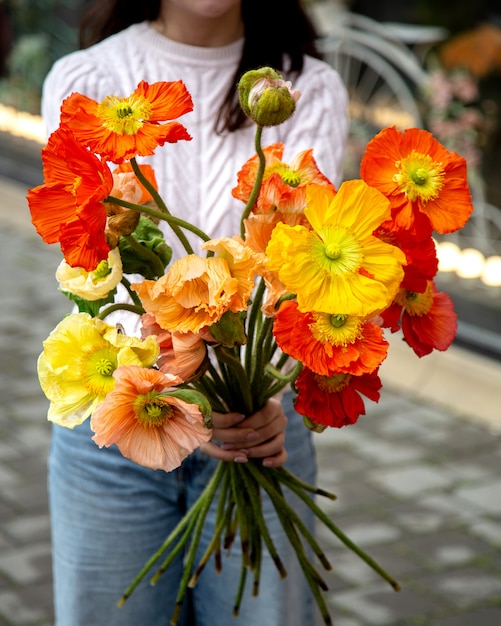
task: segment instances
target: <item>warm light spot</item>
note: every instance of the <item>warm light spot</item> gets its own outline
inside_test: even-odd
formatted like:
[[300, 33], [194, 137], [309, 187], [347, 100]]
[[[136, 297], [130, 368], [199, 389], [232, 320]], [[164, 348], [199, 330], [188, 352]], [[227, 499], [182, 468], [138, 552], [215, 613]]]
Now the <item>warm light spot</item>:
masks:
[[479, 278], [482, 274], [484, 269], [485, 261], [484, 255], [478, 250], [471, 248], [465, 248], [462, 252], [458, 261], [458, 265], [456, 271], [457, 276], [468, 279], [475, 278]]
[[447, 241], [437, 244], [438, 270], [444, 272], [454, 272], [457, 268], [461, 254], [461, 250], [457, 244]]
[[482, 275], [481, 276], [481, 280], [485, 285], [494, 287], [501, 286], [501, 256], [495, 255], [486, 259]]

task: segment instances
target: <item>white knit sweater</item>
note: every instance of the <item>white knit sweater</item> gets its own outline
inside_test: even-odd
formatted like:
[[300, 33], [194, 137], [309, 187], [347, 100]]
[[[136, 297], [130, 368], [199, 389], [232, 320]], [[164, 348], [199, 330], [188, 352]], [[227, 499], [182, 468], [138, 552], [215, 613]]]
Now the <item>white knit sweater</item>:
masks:
[[[56, 62], [46, 79], [43, 93], [42, 112], [49, 134], [59, 125], [59, 110], [62, 100], [74, 91], [79, 92], [99, 101], [108, 95], [127, 96], [134, 91], [140, 80], [149, 82], [182, 80], [191, 94], [195, 109], [180, 119], [192, 137], [192, 141], [183, 141], [158, 148], [150, 160], [154, 166], [161, 193], [171, 213], [195, 224], [212, 237], [237, 235], [243, 204], [232, 197], [231, 192], [237, 181], [237, 173], [247, 159], [255, 153], [253, 125], [235, 132], [218, 135], [214, 132], [215, 119], [222, 100], [228, 89], [242, 50], [243, 40], [221, 47], [194, 47], [169, 40], [153, 29], [149, 23], [136, 24], [88, 49], [74, 52]], [[292, 86], [302, 92], [294, 117], [278, 127], [263, 129], [262, 147], [282, 140], [285, 145], [284, 161], [289, 161], [300, 151], [311, 148], [321, 170], [336, 186], [340, 181], [344, 146], [348, 125], [346, 92], [337, 73], [329, 65], [307, 56], [303, 71]], [[177, 256], [184, 251], [166, 228], [165, 233]], [[198, 242], [192, 239], [194, 250], [198, 253]]]

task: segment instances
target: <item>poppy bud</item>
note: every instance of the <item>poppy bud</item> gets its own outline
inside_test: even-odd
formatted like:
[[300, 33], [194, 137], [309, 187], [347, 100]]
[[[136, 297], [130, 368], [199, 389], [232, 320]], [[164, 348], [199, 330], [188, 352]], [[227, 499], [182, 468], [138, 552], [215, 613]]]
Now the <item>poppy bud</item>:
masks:
[[241, 106], [245, 113], [257, 124], [261, 126], [273, 126], [278, 125], [287, 120], [295, 111], [296, 103], [300, 96], [300, 91], [291, 89], [291, 83], [284, 81], [281, 75], [271, 68], [265, 67], [258, 70], [252, 70], [245, 73], [240, 80], [238, 86], [238, 92]]

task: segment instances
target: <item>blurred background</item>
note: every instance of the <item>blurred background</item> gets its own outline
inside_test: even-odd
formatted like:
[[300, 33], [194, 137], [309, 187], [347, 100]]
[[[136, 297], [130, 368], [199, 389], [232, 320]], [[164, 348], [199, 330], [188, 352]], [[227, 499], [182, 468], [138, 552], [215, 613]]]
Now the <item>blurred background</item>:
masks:
[[[317, 449], [323, 485], [340, 496], [331, 510], [343, 529], [400, 579], [405, 590], [397, 595], [383, 587], [363, 564], [323, 536], [334, 567], [329, 598], [337, 626], [493, 626], [501, 625], [501, 483], [501, 211], [501, 10], [499, 0], [463, 2], [448, 0], [357, 0], [304, 0], [319, 31], [319, 45], [327, 61], [338, 69], [349, 91], [351, 122], [344, 178], [359, 178], [359, 160], [370, 138], [385, 126], [428, 128], [440, 142], [466, 158], [475, 211], [464, 230], [436, 240], [441, 265], [436, 284], [453, 298], [459, 319], [458, 335], [451, 350], [419, 360], [399, 341], [392, 343], [393, 357], [383, 364], [384, 393], [378, 406], [367, 407], [367, 415], [352, 429], [333, 430], [318, 437]], [[77, 25], [86, 0], [0, 0], [0, 267], [0, 399], [0, 626], [50, 626], [53, 622], [49, 519], [47, 510], [46, 463], [51, 430], [45, 419], [46, 405], [34, 370], [41, 343], [69, 308], [65, 297], [58, 295], [54, 272], [61, 255], [55, 246], [45, 246], [30, 223], [25, 190], [42, 182], [40, 151], [46, 140], [40, 113], [40, 96], [43, 79], [55, 60], [78, 47]]]

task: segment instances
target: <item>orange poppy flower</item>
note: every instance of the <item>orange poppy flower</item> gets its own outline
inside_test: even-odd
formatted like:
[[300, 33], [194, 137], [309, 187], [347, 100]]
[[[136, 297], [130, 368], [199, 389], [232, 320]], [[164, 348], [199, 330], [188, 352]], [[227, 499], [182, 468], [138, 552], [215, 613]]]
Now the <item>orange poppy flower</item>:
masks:
[[359, 317], [312, 312], [302, 314], [297, 307], [297, 302], [288, 300], [282, 303], [274, 319], [273, 332], [279, 346], [286, 354], [301, 362], [316, 374], [331, 376], [337, 373], [349, 373], [357, 376], [376, 370], [387, 356], [388, 346], [380, 327]]
[[203, 443], [209, 441], [213, 432], [204, 426], [204, 420], [198, 405], [188, 403], [168, 394], [169, 388], [181, 382], [179, 378], [165, 374], [154, 369], [135, 366], [120, 366], [113, 374], [116, 380], [114, 388], [94, 412], [91, 418], [91, 427], [94, 432], [93, 440], [101, 447], [116, 444], [123, 455], [138, 464], [149, 468], [170, 471], [180, 466], [184, 458]]
[[[313, 157], [313, 150], [309, 149], [298, 154], [289, 165], [282, 161], [284, 144], [276, 143], [263, 149], [266, 161], [266, 165], [259, 195], [253, 211], [257, 213], [266, 213], [277, 210], [284, 213], [302, 213], [306, 204], [306, 186], [311, 183], [324, 186], [334, 190], [332, 183], [321, 173]], [[255, 155], [247, 161], [237, 175], [238, 185], [231, 191], [234, 197], [246, 203], [250, 196], [255, 181], [259, 163], [258, 155]]]
[[44, 170], [44, 184], [29, 190], [27, 197], [33, 224], [46, 243], [59, 243], [67, 263], [73, 267], [81, 267], [88, 271], [93, 271], [100, 262], [107, 259], [110, 248], [105, 238], [105, 230], [107, 214], [103, 201], [109, 194], [113, 186], [112, 175], [107, 165], [78, 143], [68, 131], [59, 128], [49, 138], [47, 145], [42, 151], [42, 158]]
[[426, 237], [433, 230], [441, 234], [454, 232], [464, 226], [473, 210], [470, 192], [467, 181], [466, 160], [455, 153], [450, 152], [427, 131], [414, 128], [401, 132], [393, 126], [382, 130], [368, 144], [361, 162], [360, 172], [362, 177], [368, 184], [382, 192], [391, 202], [393, 220], [396, 228], [403, 228], [419, 234], [420, 230]]
[[362, 395], [375, 402], [379, 401], [382, 384], [376, 370], [370, 373], [359, 376], [355, 376], [348, 374], [337, 374], [330, 377], [321, 376], [304, 367], [295, 382], [298, 392], [294, 406], [298, 413], [310, 419], [313, 423], [338, 428], [355, 423], [361, 415], [365, 415], [365, 407]]
[[166, 274], [155, 281], [147, 280], [131, 286], [138, 294], [146, 311], [152, 313], [162, 328], [171, 332], [199, 332], [202, 328], [218, 321], [231, 306], [239, 288], [238, 280], [231, 275], [227, 262], [223, 258], [214, 257], [204, 258], [191, 254], [176, 261], [170, 266]]
[[182, 81], [149, 83], [141, 81], [134, 92], [129, 97], [108, 96], [102, 101], [98, 102], [79, 93], [74, 93], [64, 100], [61, 107], [61, 125], [71, 130], [77, 139], [92, 151], [113, 162], [120, 163], [133, 157], [152, 155], [157, 147], [167, 142], [173, 143], [178, 141], [191, 139], [184, 126], [177, 122], [168, 122], [192, 110], [193, 106], [191, 97]]
[[158, 325], [154, 316], [150, 313], [146, 313], [141, 318], [141, 335], [143, 339], [151, 335], [155, 336], [159, 345], [160, 354], [156, 364], [162, 373], [174, 375], [185, 381], [195, 375], [207, 357], [207, 347], [204, 339], [212, 340], [208, 332], [203, 335], [191, 333], [171, 333], [163, 329]]
[[404, 290], [400, 291], [391, 307], [381, 314], [384, 321], [382, 326], [390, 328], [393, 333], [401, 328], [405, 340], [417, 355], [421, 357], [431, 353], [435, 349], [443, 352], [450, 347], [457, 333], [457, 315], [454, 311], [454, 304], [448, 294], [438, 291], [433, 281], [429, 281], [426, 290], [422, 293], [411, 292]]

